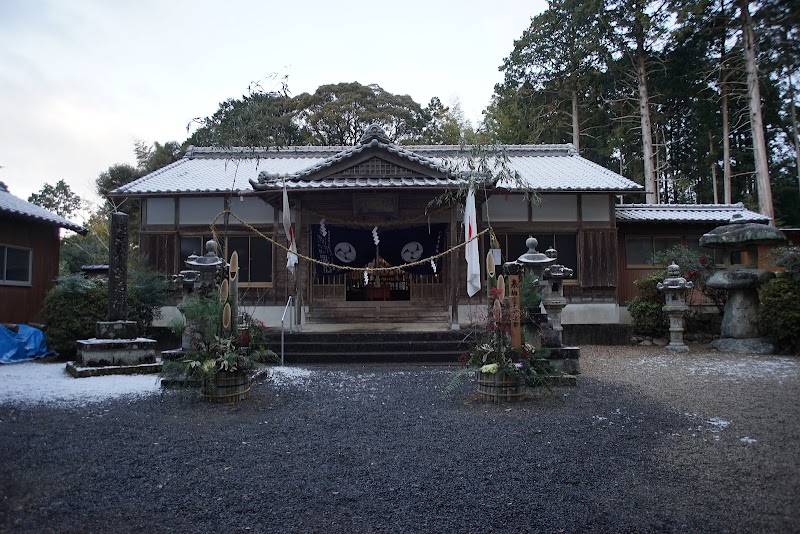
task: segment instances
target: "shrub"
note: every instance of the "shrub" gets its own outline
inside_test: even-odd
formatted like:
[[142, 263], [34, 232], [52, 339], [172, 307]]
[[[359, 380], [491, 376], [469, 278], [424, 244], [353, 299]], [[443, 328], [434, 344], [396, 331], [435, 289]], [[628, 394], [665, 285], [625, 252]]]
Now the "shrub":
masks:
[[800, 282], [800, 247], [796, 246], [784, 246], [782, 247], [777, 247], [771, 251], [771, 257], [776, 265], [784, 268], [786, 273], [796, 281]]
[[128, 299], [128, 320], [136, 322], [140, 335], [147, 335], [149, 329], [155, 320], [161, 318], [161, 307], [167, 303], [168, 293], [168, 287], [164, 276], [160, 273], [150, 271], [132, 270], [129, 272], [127, 293]]
[[62, 357], [71, 358], [76, 357], [76, 340], [95, 337], [95, 323], [105, 319], [107, 306], [107, 285], [101, 280], [89, 280], [80, 275], [69, 275], [58, 278], [58, 284], [46, 294], [43, 307], [43, 319], [47, 327], [46, 337], [48, 349], [60, 353]]
[[668, 319], [661, 309], [665, 302], [664, 294], [657, 289], [657, 284], [666, 278], [666, 271], [661, 271], [644, 276], [633, 283], [640, 294], [627, 303], [628, 309], [633, 321], [633, 332], [641, 335], [664, 336], [668, 330]]
[[[723, 310], [727, 297], [726, 291], [707, 287], [706, 282], [717, 270], [713, 258], [681, 245], [677, 245], [665, 251], [655, 253], [652, 258], [655, 264], [670, 265], [673, 261], [680, 267], [681, 276], [692, 282], [699, 291], [721, 311]], [[688, 298], [691, 298], [691, 291]]]
[[759, 311], [759, 326], [761, 333], [775, 342], [782, 351], [800, 352], [800, 308], [797, 303], [800, 302], [800, 281], [788, 272], [780, 274], [763, 286], [760, 291], [761, 305]]
[[[49, 350], [56, 351], [63, 357], [72, 358], [76, 356], [76, 340], [91, 338], [95, 336], [97, 322], [105, 320], [107, 316], [107, 280], [103, 278], [87, 279], [78, 274], [59, 277], [57, 285], [46, 294], [43, 309], [43, 319], [47, 327], [47, 343]], [[128, 284], [128, 320], [137, 322], [139, 334], [145, 334], [160, 313], [160, 308], [166, 301], [166, 284], [159, 274], [132, 270], [129, 275]]]

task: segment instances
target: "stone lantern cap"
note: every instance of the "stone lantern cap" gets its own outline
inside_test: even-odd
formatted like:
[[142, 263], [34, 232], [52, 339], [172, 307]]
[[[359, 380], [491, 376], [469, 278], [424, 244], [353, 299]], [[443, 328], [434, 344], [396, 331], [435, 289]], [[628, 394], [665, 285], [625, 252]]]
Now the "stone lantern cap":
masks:
[[526, 245], [528, 248], [528, 252], [520, 256], [516, 261], [525, 267], [544, 267], [555, 262], [557, 258], [552, 258], [545, 254], [537, 251], [536, 248], [538, 244], [538, 240], [530, 236], [526, 241]]
[[749, 247], [763, 245], [777, 245], [787, 241], [785, 235], [775, 227], [768, 225], [756, 223], [736, 223], [736, 216], [733, 216], [730, 224], [717, 227], [701, 237], [699, 243], [701, 247], [724, 249], [745, 249]]
[[207, 253], [203, 256], [191, 256], [185, 261], [186, 265], [200, 271], [212, 269], [225, 264], [224, 260], [216, 255], [217, 244], [213, 239], [206, 242], [205, 246]]
[[574, 272], [573, 269], [564, 266], [559, 264], [555, 264], [545, 268], [543, 272], [543, 279], [553, 279], [557, 280], [560, 279], [571, 278]]
[[692, 281], [688, 281], [683, 277], [680, 276], [680, 269], [678, 265], [673, 262], [667, 269], [668, 276], [664, 281], [657, 284], [657, 288], [661, 291], [681, 291], [691, 289], [695, 286]]

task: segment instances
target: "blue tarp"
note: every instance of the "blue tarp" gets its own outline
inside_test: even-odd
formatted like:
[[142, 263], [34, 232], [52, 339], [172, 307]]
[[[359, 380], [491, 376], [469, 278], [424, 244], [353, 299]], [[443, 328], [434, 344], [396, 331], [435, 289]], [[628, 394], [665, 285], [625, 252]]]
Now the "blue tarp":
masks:
[[28, 361], [45, 356], [48, 352], [46, 346], [44, 333], [39, 329], [23, 324], [19, 324], [17, 334], [3, 326], [0, 326], [0, 364], [11, 363]]

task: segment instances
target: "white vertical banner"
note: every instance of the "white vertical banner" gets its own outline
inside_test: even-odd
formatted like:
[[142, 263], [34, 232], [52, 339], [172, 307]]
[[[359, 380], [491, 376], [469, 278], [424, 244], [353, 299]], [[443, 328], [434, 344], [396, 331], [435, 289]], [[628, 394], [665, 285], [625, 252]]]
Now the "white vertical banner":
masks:
[[287, 255], [287, 269], [294, 274], [295, 270], [295, 266], [298, 262], [296, 241], [291, 222], [291, 215], [289, 205], [288, 196], [284, 180], [283, 194], [282, 219], [285, 233], [287, 237], [289, 252]]
[[470, 298], [477, 293], [481, 288], [481, 281], [479, 251], [477, 236], [477, 225], [475, 203], [474, 191], [470, 189], [467, 196], [464, 214], [465, 248], [465, 256], [467, 264], [467, 293]]

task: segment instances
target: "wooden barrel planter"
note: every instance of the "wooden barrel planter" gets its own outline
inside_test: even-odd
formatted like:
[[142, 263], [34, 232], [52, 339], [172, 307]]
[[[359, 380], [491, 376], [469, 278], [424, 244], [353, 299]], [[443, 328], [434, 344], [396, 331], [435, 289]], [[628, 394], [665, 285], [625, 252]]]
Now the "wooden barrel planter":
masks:
[[493, 402], [497, 403], [506, 402], [516, 402], [522, 399], [525, 393], [524, 382], [523, 378], [514, 378], [507, 376], [504, 372], [490, 373], [478, 372], [478, 388], [477, 392], [481, 400], [488, 402]]
[[238, 371], [232, 372], [224, 371], [220, 371], [215, 375], [215, 388], [203, 388], [202, 398], [209, 402], [230, 404], [246, 400], [249, 396], [251, 385], [251, 380], [249, 374], [244, 371]]

